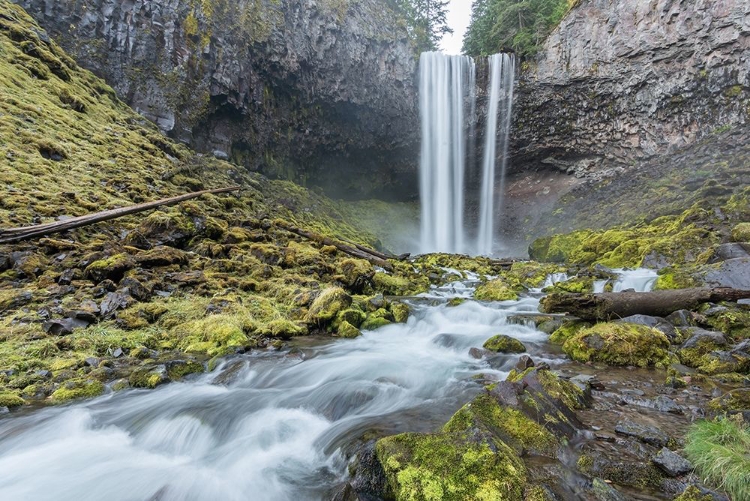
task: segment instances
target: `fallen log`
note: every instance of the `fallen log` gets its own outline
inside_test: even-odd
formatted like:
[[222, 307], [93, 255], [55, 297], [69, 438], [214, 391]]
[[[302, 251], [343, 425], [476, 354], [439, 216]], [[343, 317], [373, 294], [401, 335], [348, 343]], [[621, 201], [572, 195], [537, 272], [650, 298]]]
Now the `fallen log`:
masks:
[[232, 187], [204, 190], [178, 196], [100, 212], [55, 222], [20, 228], [0, 229], [0, 244], [12, 243], [48, 235], [122, 217], [128, 215], [145, 211], [163, 206], [167, 206], [209, 194], [225, 193], [240, 190], [240, 186], [232, 186]]
[[372, 264], [380, 267], [388, 271], [393, 271], [393, 265], [385, 259], [379, 256], [383, 254], [360, 245], [350, 245], [337, 240], [311, 231], [296, 227], [283, 220], [278, 219], [274, 221], [274, 225], [289, 232], [296, 234], [310, 240], [317, 242], [322, 245], [328, 245], [336, 247], [339, 250], [349, 255], [366, 260]]
[[583, 294], [577, 293], [552, 293], [540, 300], [540, 311], [546, 313], [567, 313], [584, 320], [612, 320], [638, 314], [654, 316], [666, 316], [675, 311], [682, 309], [693, 309], [706, 302], [734, 301], [750, 298], [750, 290], [743, 290], [728, 288], [689, 288], [687, 289], [667, 290], [648, 292], [614, 292]]

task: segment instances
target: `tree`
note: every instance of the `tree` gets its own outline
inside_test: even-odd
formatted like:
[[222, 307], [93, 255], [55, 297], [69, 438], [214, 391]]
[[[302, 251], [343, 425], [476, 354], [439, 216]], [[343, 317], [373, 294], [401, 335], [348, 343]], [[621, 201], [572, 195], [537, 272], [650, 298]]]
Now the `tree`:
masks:
[[400, 10], [406, 21], [409, 34], [419, 52], [435, 50], [438, 43], [445, 34], [454, 32], [447, 24], [447, 10], [448, 0], [395, 0], [396, 6]]
[[474, 0], [472, 8], [472, 22], [464, 38], [464, 52], [470, 55], [487, 55], [502, 51], [512, 51], [522, 56], [527, 56], [536, 53], [543, 42], [552, 30], [576, 2], [576, 0]]

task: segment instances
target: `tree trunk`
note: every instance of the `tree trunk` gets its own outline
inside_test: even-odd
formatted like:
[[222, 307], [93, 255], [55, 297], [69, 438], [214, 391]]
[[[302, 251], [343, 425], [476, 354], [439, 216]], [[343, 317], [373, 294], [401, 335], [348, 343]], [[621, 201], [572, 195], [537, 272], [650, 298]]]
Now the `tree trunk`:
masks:
[[206, 190], [126, 207], [109, 210], [56, 222], [20, 228], [0, 229], [0, 244], [11, 243], [31, 239], [114, 219], [127, 215], [141, 212], [163, 206], [171, 205], [207, 194], [225, 193], [240, 190], [239, 186]]
[[612, 320], [638, 314], [654, 316], [666, 316], [680, 309], [693, 309], [706, 302], [732, 301], [750, 298], [750, 290], [741, 290], [729, 288], [691, 288], [687, 289], [668, 290], [649, 292], [631, 292], [583, 294], [569, 293], [552, 293], [540, 301], [540, 311], [547, 313], [568, 313], [584, 320]]

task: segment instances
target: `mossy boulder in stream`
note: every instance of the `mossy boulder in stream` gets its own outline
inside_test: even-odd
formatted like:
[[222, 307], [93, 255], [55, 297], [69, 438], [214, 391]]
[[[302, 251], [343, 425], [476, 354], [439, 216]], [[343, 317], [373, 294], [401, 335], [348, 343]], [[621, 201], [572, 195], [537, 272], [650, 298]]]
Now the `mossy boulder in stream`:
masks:
[[563, 346], [563, 350], [573, 359], [580, 362], [602, 362], [609, 365], [646, 367], [651, 366], [666, 367], [673, 358], [668, 351], [670, 344], [668, 338], [660, 331], [643, 325], [623, 323], [602, 323], [580, 331], [567, 340]]
[[518, 300], [518, 296], [517, 292], [511, 288], [509, 284], [505, 282], [501, 277], [484, 283], [478, 286], [474, 294], [474, 297], [479, 300], [494, 301]]
[[334, 319], [339, 312], [348, 308], [352, 303], [352, 298], [341, 287], [329, 287], [321, 292], [319, 296], [314, 300], [307, 315], [306, 320], [310, 323], [321, 325], [325, 325]]
[[484, 343], [483, 347], [488, 350], [501, 353], [522, 353], [526, 351], [526, 348], [521, 341], [506, 335], [498, 334], [489, 339]]

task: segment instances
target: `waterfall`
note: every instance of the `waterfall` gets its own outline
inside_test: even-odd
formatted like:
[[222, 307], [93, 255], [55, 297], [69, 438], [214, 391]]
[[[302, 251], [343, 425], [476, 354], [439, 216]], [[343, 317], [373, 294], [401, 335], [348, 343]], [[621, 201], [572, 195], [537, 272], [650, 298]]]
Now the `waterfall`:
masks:
[[[499, 142], [501, 155], [500, 170], [500, 181], [499, 194], [497, 198], [497, 208], [502, 211], [505, 186], [505, 174], [507, 163], [507, 154], [511, 121], [514, 84], [515, 62], [514, 56], [505, 54], [496, 54], [489, 58], [490, 75], [488, 92], [489, 96], [483, 165], [479, 220], [477, 243], [477, 253], [489, 256], [493, 250], [494, 240], [495, 186], [496, 177], [495, 166], [497, 155], [497, 147]], [[498, 114], [501, 127], [498, 135]]]
[[421, 217], [421, 252], [465, 252], [464, 203], [464, 184], [466, 153], [464, 109], [469, 83], [473, 81], [474, 62], [468, 57], [444, 55], [438, 52], [422, 53], [420, 60], [420, 100], [422, 131], [422, 141], [420, 175]]
[[492, 254], [494, 238], [495, 184], [495, 163], [498, 147], [501, 153], [499, 197], [496, 205], [501, 208], [511, 117], [515, 60], [513, 55], [499, 54], [489, 58], [490, 73], [489, 78], [486, 142], [484, 152], [479, 221], [476, 244], [467, 245], [465, 217], [465, 180], [467, 158], [470, 166], [474, 166], [475, 150], [476, 100], [476, 65], [471, 58], [463, 56], [451, 56], [436, 52], [425, 52], [420, 57], [420, 102], [422, 133], [420, 176], [421, 222], [421, 252], [445, 252], [460, 253], [474, 251], [480, 254]]

